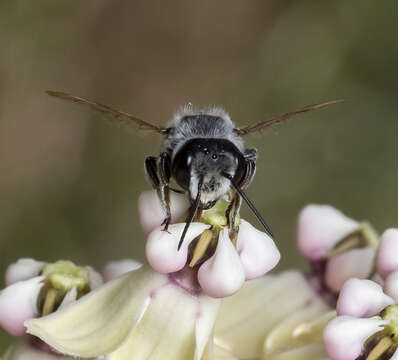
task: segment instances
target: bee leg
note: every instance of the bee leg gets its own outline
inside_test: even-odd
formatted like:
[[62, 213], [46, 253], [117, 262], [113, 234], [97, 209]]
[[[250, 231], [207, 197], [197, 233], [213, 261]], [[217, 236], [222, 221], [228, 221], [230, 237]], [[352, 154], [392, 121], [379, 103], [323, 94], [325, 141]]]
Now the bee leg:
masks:
[[246, 149], [243, 154], [245, 159], [250, 160], [256, 162], [257, 158], [258, 152], [256, 148], [252, 148], [250, 149]]
[[[227, 209], [226, 214], [227, 219], [230, 232], [230, 236], [235, 246], [236, 244], [239, 227], [237, 224], [238, 216], [240, 211], [242, 200], [239, 194], [235, 193], [230, 204]], [[254, 176], [256, 171], [257, 149], [249, 149], [244, 152], [245, 162], [246, 168], [244, 177], [238, 186], [242, 189], [247, 188], [251, 182]]]
[[237, 223], [240, 210], [242, 201], [241, 198], [238, 194], [235, 194], [234, 198], [233, 198], [231, 210], [229, 216], [228, 215], [229, 221], [230, 237], [235, 247], [236, 247], [237, 243], [237, 238], [239, 229], [239, 225]]
[[159, 197], [162, 204], [166, 212], [166, 217], [161, 225], [165, 225], [163, 231], [168, 231], [168, 227], [170, 223], [171, 219], [170, 200], [170, 188], [169, 186], [171, 173], [170, 164], [171, 163], [170, 156], [165, 152], [160, 155], [158, 168], [159, 172], [160, 187], [159, 188]]
[[[169, 190], [167, 176], [166, 166], [163, 159], [166, 157], [162, 154], [160, 158], [155, 157], [151, 156], [145, 159], [145, 168], [149, 181], [154, 189], [156, 190], [159, 199], [161, 203], [162, 208], [164, 208], [166, 213], [166, 217], [162, 224], [165, 225], [166, 232], [170, 222], [171, 216], [169, 194]], [[160, 176], [158, 176], [158, 171]]]
[[247, 149], [244, 153], [244, 155], [246, 166], [245, 176], [239, 185], [241, 189], [244, 189], [248, 187], [254, 177], [256, 171], [257, 149], [253, 148], [254, 149]]

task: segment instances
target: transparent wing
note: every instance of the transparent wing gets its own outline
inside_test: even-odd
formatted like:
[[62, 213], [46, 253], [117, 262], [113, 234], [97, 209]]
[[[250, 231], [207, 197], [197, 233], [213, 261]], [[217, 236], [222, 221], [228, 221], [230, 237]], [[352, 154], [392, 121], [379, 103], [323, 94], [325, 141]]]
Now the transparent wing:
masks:
[[105, 116], [108, 121], [121, 125], [130, 127], [132, 125], [137, 125], [141, 128], [154, 131], [160, 133], [167, 133], [168, 129], [157, 125], [135, 117], [127, 113], [112, 108], [106, 105], [94, 102], [62, 92], [54, 91], [46, 91], [47, 94], [54, 97], [87, 106]]
[[330, 101], [323, 103], [311, 105], [289, 112], [276, 116], [274, 116], [250, 125], [235, 129], [236, 133], [239, 135], [245, 135], [250, 133], [255, 132], [279, 123], [293, 116], [303, 113], [311, 111], [320, 109], [330, 105], [346, 101], [348, 101], [345, 99], [336, 100]]

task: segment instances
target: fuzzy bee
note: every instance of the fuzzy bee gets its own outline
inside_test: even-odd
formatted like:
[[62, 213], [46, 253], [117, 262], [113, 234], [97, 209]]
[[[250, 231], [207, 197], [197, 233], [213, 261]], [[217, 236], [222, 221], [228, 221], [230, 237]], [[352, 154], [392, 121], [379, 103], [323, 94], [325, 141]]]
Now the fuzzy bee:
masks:
[[111, 116], [112, 121], [130, 124], [138, 124], [141, 128], [148, 129], [161, 134], [163, 138], [160, 147], [160, 155], [156, 157], [150, 156], [145, 159], [145, 169], [151, 184], [156, 191], [166, 216], [162, 224], [166, 232], [171, 219], [170, 202], [170, 182], [172, 178], [189, 196], [191, 205], [185, 227], [179, 242], [178, 249], [182, 244], [186, 233], [191, 222], [200, 218], [201, 211], [213, 207], [220, 198], [228, 198], [229, 205], [226, 211], [226, 216], [232, 236], [236, 235], [238, 230], [237, 219], [241, 205], [243, 199], [261, 223], [269, 235], [273, 236], [272, 231], [244, 192], [253, 179], [256, 171], [257, 150], [253, 148], [245, 149], [242, 136], [255, 132], [280, 122], [294, 115], [319, 109], [345, 100], [336, 100], [314, 105], [310, 105], [294, 111], [271, 117], [253, 124], [238, 128], [234, 124], [227, 113], [219, 108], [211, 108], [196, 110], [190, 105], [185, 106], [176, 112], [168, 124], [164, 127], [137, 118], [129, 114], [95, 102], [90, 101], [61, 92], [47, 91], [49, 95], [80, 104], [86, 105], [103, 114]]

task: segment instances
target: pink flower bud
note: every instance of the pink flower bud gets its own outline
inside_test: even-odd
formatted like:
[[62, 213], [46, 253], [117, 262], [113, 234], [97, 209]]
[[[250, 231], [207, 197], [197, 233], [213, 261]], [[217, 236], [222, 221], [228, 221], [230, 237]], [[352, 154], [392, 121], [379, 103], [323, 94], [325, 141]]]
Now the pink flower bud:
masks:
[[[159, 199], [155, 190], [148, 190], [140, 194], [138, 201], [138, 208], [141, 227], [146, 234], [148, 234], [161, 225], [166, 216], [166, 212], [161, 206]], [[171, 210], [171, 219], [172, 223], [180, 221], [182, 217], [190, 205], [186, 195], [173, 192], [170, 192]]]
[[347, 315], [357, 317], [369, 317], [377, 314], [386, 307], [395, 303], [393, 299], [384, 293], [382, 287], [378, 284], [370, 280], [363, 280], [352, 278], [345, 282], [340, 292], [336, 309], [338, 315]]
[[357, 318], [349, 316], [338, 316], [330, 321], [325, 328], [323, 334], [325, 347], [328, 354], [332, 360], [356, 360], [363, 350], [363, 346], [366, 340], [375, 333], [381, 330], [383, 325], [386, 325], [387, 322], [378, 317], [366, 318]]
[[339, 292], [345, 281], [353, 277], [363, 279], [367, 278], [371, 273], [373, 266], [375, 254], [375, 249], [370, 247], [353, 249], [329, 259], [326, 269], [325, 278], [325, 282], [329, 289], [337, 293]]
[[336, 209], [330, 206], [324, 205], [309, 205], [301, 210], [298, 219], [297, 242], [299, 250], [305, 258], [316, 261], [322, 259], [326, 252], [334, 247], [335, 244], [354, 231], [359, 228], [360, 224], [356, 221], [352, 220]]
[[398, 302], [398, 271], [393, 271], [395, 272], [390, 273], [385, 280], [383, 288], [384, 288], [384, 292], [390, 296], [394, 299], [397, 304]]
[[246, 280], [257, 278], [265, 274], [276, 266], [280, 259], [280, 253], [273, 240], [266, 234], [258, 230], [246, 221], [242, 219], [239, 228], [237, 243], [237, 250], [241, 260], [246, 276]]
[[106, 282], [114, 279], [126, 273], [137, 269], [141, 267], [142, 263], [132, 259], [122, 259], [124, 260], [112, 261], [107, 263], [103, 271], [104, 278]]
[[179, 223], [170, 225], [168, 231], [163, 231], [163, 227], [160, 227], [154, 230], [149, 234], [146, 245], [146, 256], [149, 263], [154, 270], [164, 274], [179, 271], [184, 267], [187, 261], [188, 251], [188, 247], [191, 242], [205, 230], [211, 226], [197, 222], [190, 224], [183, 243], [179, 251], [178, 249], [178, 245], [186, 223]]
[[198, 281], [204, 293], [211, 297], [218, 298], [229, 296], [238, 291], [243, 286], [245, 279], [245, 272], [241, 260], [228, 235], [228, 228], [224, 228], [220, 233], [216, 250], [213, 256], [203, 263], [198, 272]]
[[377, 267], [378, 271], [383, 278], [387, 277], [389, 273], [398, 270], [398, 256], [397, 258], [398, 250], [398, 229], [391, 228], [385, 231], [382, 235], [380, 241], [380, 245], [378, 250], [377, 261]]
[[9, 265], [6, 271], [5, 279], [6, 281], [6, 286], [8, 286], [19, 281], [27, 280], [31, 278], [36, 277], [40, 272], [45, 264], [44, 262], [39, 261], [29, 258], [21, 258], [16, 262]]
[[21, 336], [25, 334], [26, 330], [24, 325], [24, 321], [32, 318], [38, 316], [37, 303], [37, 298], [42, 287], [44, 277], [39, 276], [28, 280], [17, 282], [7, 287], [0, 292], [0, 324], [9, 334], [16, 336]]

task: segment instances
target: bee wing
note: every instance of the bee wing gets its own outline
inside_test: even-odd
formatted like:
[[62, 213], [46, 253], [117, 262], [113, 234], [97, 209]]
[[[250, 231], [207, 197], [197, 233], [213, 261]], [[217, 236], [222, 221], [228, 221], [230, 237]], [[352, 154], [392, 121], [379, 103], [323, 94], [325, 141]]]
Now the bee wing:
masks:
[[114, 109], [106, 105], [94, 102], [62, 92], [54, 91], [45, 91], [48, 95], [79, 104], [85, 105], [98, 112], [105, 116], [108, 121], [127, 126], [135, 125], [137, 124], [141, 128], [154, 131], [160, 133], [167, 133], [167, 128], [162, 127], [157, 125], [135, 117], [125, 112]]
[[279, 123], [293, 116], [310, 111], [317, 110], [330, 105], [342, 102], [347, 101], [346, 99], [337, 99], [339, 100], [334, 100], [323, 103], [310, 105], [299, 109], [276, 116], [271, 117], [253, 124], [245, 126], [240, 128], [236, 128], [235, 131], [238, 135], [245, 135], [250, 133], [255, 132]]

